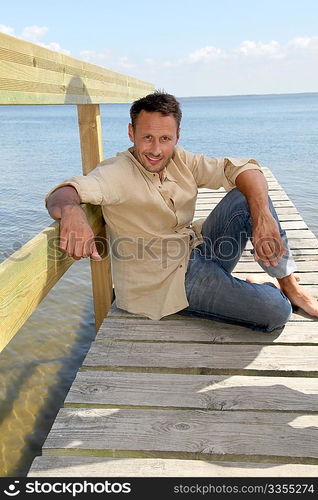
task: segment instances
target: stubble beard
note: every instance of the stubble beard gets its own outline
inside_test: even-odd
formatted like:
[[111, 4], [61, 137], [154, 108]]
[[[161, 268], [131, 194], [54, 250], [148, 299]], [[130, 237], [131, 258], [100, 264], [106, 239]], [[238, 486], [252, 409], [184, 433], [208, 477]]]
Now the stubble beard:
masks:
[[145, 160], [144, 160], [142, 156], [138, 154], [135, 148], [133, 148], [133, 152], [132, 150], [133, 155], [138, 161], [148, 172], [153, 173], [159, 173], [163, 171], [168, 165], [173, 155], [172, 155], [163, 162], [160, 167], [156, 168], [149, 165], [148, 166]]

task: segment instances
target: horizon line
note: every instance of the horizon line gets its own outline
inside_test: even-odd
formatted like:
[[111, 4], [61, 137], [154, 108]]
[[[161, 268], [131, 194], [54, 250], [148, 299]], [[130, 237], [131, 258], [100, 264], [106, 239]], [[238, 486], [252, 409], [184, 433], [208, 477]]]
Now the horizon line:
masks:
[[257, 94], [259, 93], [239, 94], [215, 95], [208, 95], [186, 96], [176, 96], [177, 98], [182, 99], [209, 98], [207, 97], [212, 98], [210, 97], [217, 98], [239, 97], [245, 97], [266, 96], [271, 96], [292, 95], [309, 95], [318, 94], [318, 92], [316, 91], [308, 91], [304, 92], [274, 92], [268, 93], [262, 94], [264, 93]]

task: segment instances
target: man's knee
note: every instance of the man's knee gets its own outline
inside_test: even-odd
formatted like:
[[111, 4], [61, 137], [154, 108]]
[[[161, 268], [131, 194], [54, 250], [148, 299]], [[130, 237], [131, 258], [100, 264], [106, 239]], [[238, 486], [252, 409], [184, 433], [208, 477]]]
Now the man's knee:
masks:
[[287, 323], [291, 316], [292, 312], [292, 307], [290, 301], [279, 291], [281, 297], [273, 304], [269, 307], [267, 312], [268, 316], [268, 322], [267, 331], [270, 332], [283, 327]]
[[232, 190], [228, 192], [224, 198], [224, 199], [227, 197], [231, 199], [231, 207], [235, 207], [236, 209], [239, 207], [242, 209], [247, 209], [245, 210], [249, 211], [249, 206], [246, 198], [244, 194], [237, 188], [233, 188]]

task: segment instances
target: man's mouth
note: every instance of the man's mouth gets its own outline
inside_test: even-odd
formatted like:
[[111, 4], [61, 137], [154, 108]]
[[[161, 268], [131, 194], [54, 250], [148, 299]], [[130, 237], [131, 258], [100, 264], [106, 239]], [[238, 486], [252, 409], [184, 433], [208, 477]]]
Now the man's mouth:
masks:
[[159, 163], [162, 159], [161, 157], [157, 158], [159, 157], [154, 157], [150, 155], [146, 154], [145, 155], [145, 156], [149, 162], [153, 165], [155, 165]]

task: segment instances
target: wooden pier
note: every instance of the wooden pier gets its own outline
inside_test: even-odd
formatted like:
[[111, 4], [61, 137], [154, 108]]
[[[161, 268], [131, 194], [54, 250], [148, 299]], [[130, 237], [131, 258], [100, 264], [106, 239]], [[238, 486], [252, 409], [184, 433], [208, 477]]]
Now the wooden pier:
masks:
[[[318, 385], [318, 322], [296, 310], [285, 328], [272, 334], [262, 334], [243, 328], [201, 319], [172, 315], [160, 321], [153, 321], [126, 313], [111, 305], [112, 291], [110, 258], [101, 262], [91, 262], [95, 320], [97, 334], [61, 408], [43, 446], [42, 454], [33, 461], [27, 476], [97, 477], [132, 476], [208, 476], [212, 477], [283, 476], [318, 476]], [[0, 105], [44, 105], [77, 105], [83, 174], [87, 174], [103, 159], [100, 111], [100, 103], [130, 102], [152, 91], [153, 85], [49, 50], [0, 33]], [[55, 221], [0, 265], [0, 351], [4, 348], [74, 261], [50, 243], [59, 237], [59, 224]], [[290, 246], [296, 259], [302, 284], [318, 297], [318, 242], [270, 171], [266, 170], [272, 199], [289, 237]], [[223, 191], [200, 190], [195, 218], [206, 216], [223, 195]], [[261, 271], [247, 248], [234, 273], [239, 277]], [[86, 211], [95, 235], [105, 237], [105, 228], [99, 207], [86, 206]]]
[[[245, 328], [202, 319], [172, 315], [159, 321], [153, 321], [118, 310], [114, 304], [103, 322], [72, 385], [43, 446], [43, 453], [33, 461], [28, 476], [123, 477], [135, 476], [214, 477], [306, 476], [318, 477], [318, 323], [303, 312], [295, 311], [285, 328], [272, 334], [257, 333]], [[290, 246], [297, 262], [301, 283], [318, 297], [318, 242], [301, 217], [296, 208], [270, 171], [265, 169], [270, 189], [270, 194], [289, 239]], [[200, 190], [195, 217], [206, 216], [223, 195], [223, 191]], [[262, 272], [247, 248], [234, 273], [244, 279], [249, 273]]]

